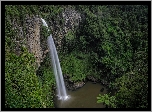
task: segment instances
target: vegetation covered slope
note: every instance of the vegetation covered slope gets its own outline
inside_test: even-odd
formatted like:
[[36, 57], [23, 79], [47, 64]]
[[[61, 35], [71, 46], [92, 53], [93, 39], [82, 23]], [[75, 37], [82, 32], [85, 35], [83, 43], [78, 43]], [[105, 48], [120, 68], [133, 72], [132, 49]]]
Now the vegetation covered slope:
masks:
[[102, 102], [106, 103], [109, 107], [122, 108], [146, 108], [148, 105], [147, 98], [148, 100], [148, 6], [140, 6], [135, 6], [86, 6], [84, 12], [86, 16], [85, 22], [83, 23], [78, 32], [79, 42], [83, 44], [85, 51], [94, 53], [98, 54], [94, 58], [93, 56], [93, 60], [90, 60], [95, 69], [97, 70], [100, 76], [110, 83], [109, 88], [117, 90], [115, 96], [109, 97], [104, 96], [98, 97], [98, 102]]
[[119, 108], [148, 108], [148, 100], [147, 102], [148, 96], [148, 6], [144, 5], [112, 5], [106, 6], [82, 5], [84, 6], [79, 5], [74, 8], [79, 11], [84, 17], [82, 22], [77, 29], [75, 34], [71, 34], [72, 40], [65, 40], [67, 44], [64, 44], [64, 49], [67, 48], [68, 53], [72, 53], [72, 55], [75, 50], [77, 52], [76, 56], [82, 52], [88, 55], [87, 57], [84, 57], [89, 59], [89, 62], [82, 66], [87, 66], [91, 65], [90, 69], [87, 69], [86, 77], [90, 72], [92, 76], [97, 77], [101, 80], [105, 81], [110, 89], [114, 89], [117, 93], [113, 96], [107, 94], [97, 97], [97, 103], [105, 103], [108, 107]]
[[[49, 6], [23, 5], [6, 5], [5, 8], [5, 62], [5, 107], [10, 108], [49, 108], [54, 107], [53, 98], [54, 90], [52, 90], [52, 89], [55, 84], [54, 76], [51, 70], [51, 69], [50, 65], [46, 65], [51, 61], [49, 59], [48, 61], [48, 56], [45, 58], [43, 64], [46, 66], [42, 66], [38, 69], [35, 65], [35, 58], [32, 53], [28, 51], [26, 45], [26, 34], [27, 36], [26, 29], [27, 31], [25, 24], [26, 16], [28, 15], [29, 17], [38, 15], [41, 17], [45, 16], [45, 14], [51, 11], [52, 11], [53, 16], [54, 18], [60, 8], [57, 8], [60, 6]], [[46, 38], [43, 38], [47, 36], [48, 34], [46, 30], [42, 26], [41, 33], [41, 34], [44, 41], [46, 41]], [[23, 27], [22, 31], [23, 31], [22, 35], [19, 35], [20, 33], [19, 27]], [[15, 24], [16, 26], [13, 25]]]
[[[110, 6], [90, 5], [77, 5], [75, 6], [70, 6], [81, 14], [82, 18], [80, 25], [76, 27], [74, 32], [68, 32], [62, 40], [62, 47], [59, 53], [59, 56], [61, 60], [61, 66], [64, 74], [69, 75], [70, 79], [75, 82], [79, 81], [83, 81], [89, 75], [105, 81], [110, 89], [115, 89], [115, 95], [107, 94], [103, 96], [99, 95], [97, 98], [97, 103], [105, 103], [108, 107], [117, 108], [147, 108], [148, 106], [148, 34], [148, 6], [144, 5], [114, 5]], [[39, 15], [43, 17], [47, 22], [50, 19], [57, 19], [58, 22], [62, 19], [57, 16], [66, 6], [61, 6], [46, 5], [44, 6], [6, 6], [5, 19], [5, 53], [6, 57], [5, 66], [5, 91], [6, 107], [19, 107], [23, 108], [32, 107], [53, 107], [53, 93], [50, 88], [55, 84], [54, 78], [49, 66], [51, 66], [48, 62], [50, 61], [48, 57], [46, 57], [42, 65], [39, 69], [36, 78], [36, 73], [35, 69], [32, 64], [34, 61], [31, 54], [27, 52], [26, 48], [21, 45], [22, 52], [18, 56], [15, 50], [14, 50], [16, 46], [15, 42], [15, 38], [20, 41], [12, 27], [12, 22], [13, 18], [18, 18], [18, 24], [23, 26], [24, 16], [25, 14], [32, 15]], [[42, 35], [48, 35], [44, 29]], [[33, 88], [32, 91], [27, 91]], [[19, 86], [21, 82], [23, 85]], [[31, 99], [31, 103], [29, 102]]]

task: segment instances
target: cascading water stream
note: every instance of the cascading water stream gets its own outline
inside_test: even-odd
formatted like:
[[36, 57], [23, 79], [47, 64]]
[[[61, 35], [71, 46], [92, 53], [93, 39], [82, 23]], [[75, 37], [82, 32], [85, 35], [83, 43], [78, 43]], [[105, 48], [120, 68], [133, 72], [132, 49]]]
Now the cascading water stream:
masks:
[[[67, 94], [63, 78], [62, 71], [61, 69], [59, 60], [55, 45], [51, 34], [50, 35], [47, 40], [47, 43], [49, 48], [51, 59], [52, 64], [53, 68], [53, 71], [55, 76], [57, 87], [57, 96], [58, 96], [60, 100], [67, 100], [69, 97]], [[48, 29], [48, 26], [44, 19], [41, 18], [42, 21], [44, 26], [46, 26]], [[49, 32], [49, 29], [48, 30]]]

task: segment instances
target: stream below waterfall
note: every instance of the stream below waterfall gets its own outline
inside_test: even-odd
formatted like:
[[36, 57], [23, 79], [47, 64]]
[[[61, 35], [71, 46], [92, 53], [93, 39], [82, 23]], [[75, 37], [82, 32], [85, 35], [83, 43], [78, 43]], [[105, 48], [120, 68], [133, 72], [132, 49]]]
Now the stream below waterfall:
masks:
[[[97, 103], [97, 98], [95, 97], [99, 96], [99, 94], [103, 95], [103, 94], [107, 93], [108, 90], [105, 87], [98, 83], [94, 84], [92, 82], [88, 81], [83, 87], [78, 89], [75, 91], [67, 90], [67, 94], [68, 94], [70, 98], [69, 99], [64, 101], [65, 100], [59, 100], [56, 98], [54, 99], [55, 103], [55, 108], [106, 108], [104, 107], [106, 106], [101, 103]], [[103, 88], [104, 88], [104, 91], [102, 92], [99, 91]]]

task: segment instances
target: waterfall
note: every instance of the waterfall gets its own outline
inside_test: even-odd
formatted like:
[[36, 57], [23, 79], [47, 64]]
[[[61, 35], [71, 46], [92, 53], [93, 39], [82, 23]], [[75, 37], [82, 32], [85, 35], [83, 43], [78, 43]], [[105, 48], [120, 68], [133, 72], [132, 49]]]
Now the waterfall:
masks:
[[[51, 33], [47, 40], [47, 43], [49, 48], [51, 60], [53, 68], [53, 71], [55, 76], [57, 88], [57, 95], [60, 100], [65, 100], [69, 98], [67, 94], [65, 86], [63, 77], [62, 72], [60, 65], [59, 59], [58, 56], [54, 42], [52, 36], [52, 35]], [[44, 19], [41, 18], [42, 21], [44, 26], [46, 26], [48, 29], [48, 26]], [[49, 32], [49, 29], [48, 30]]]
[[[45, 25], [48, 29], [48, 26], [44, 19], [41, 18], [43, 25], [44, 27]], [[49, 32], [49, 29], [48, 30]]]

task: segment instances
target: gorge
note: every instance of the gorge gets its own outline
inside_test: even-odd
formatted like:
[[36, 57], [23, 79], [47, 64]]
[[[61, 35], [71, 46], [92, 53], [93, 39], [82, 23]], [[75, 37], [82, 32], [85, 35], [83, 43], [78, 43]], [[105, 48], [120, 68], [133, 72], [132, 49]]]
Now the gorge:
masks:
[[[148, 96], [149, 92], [148, 89], [149, 85], [148, 68], [148, 20], [148, 5], [5, 5], [5, 61], [5, 87], [5, 103], [5, 108], [71, 108], [106, 108], [104, 107], [113, 108], [148, 108], [149, 104], [147, 99], [151, 99]], [[114, 90], [114, 94], [110, 92]]]

